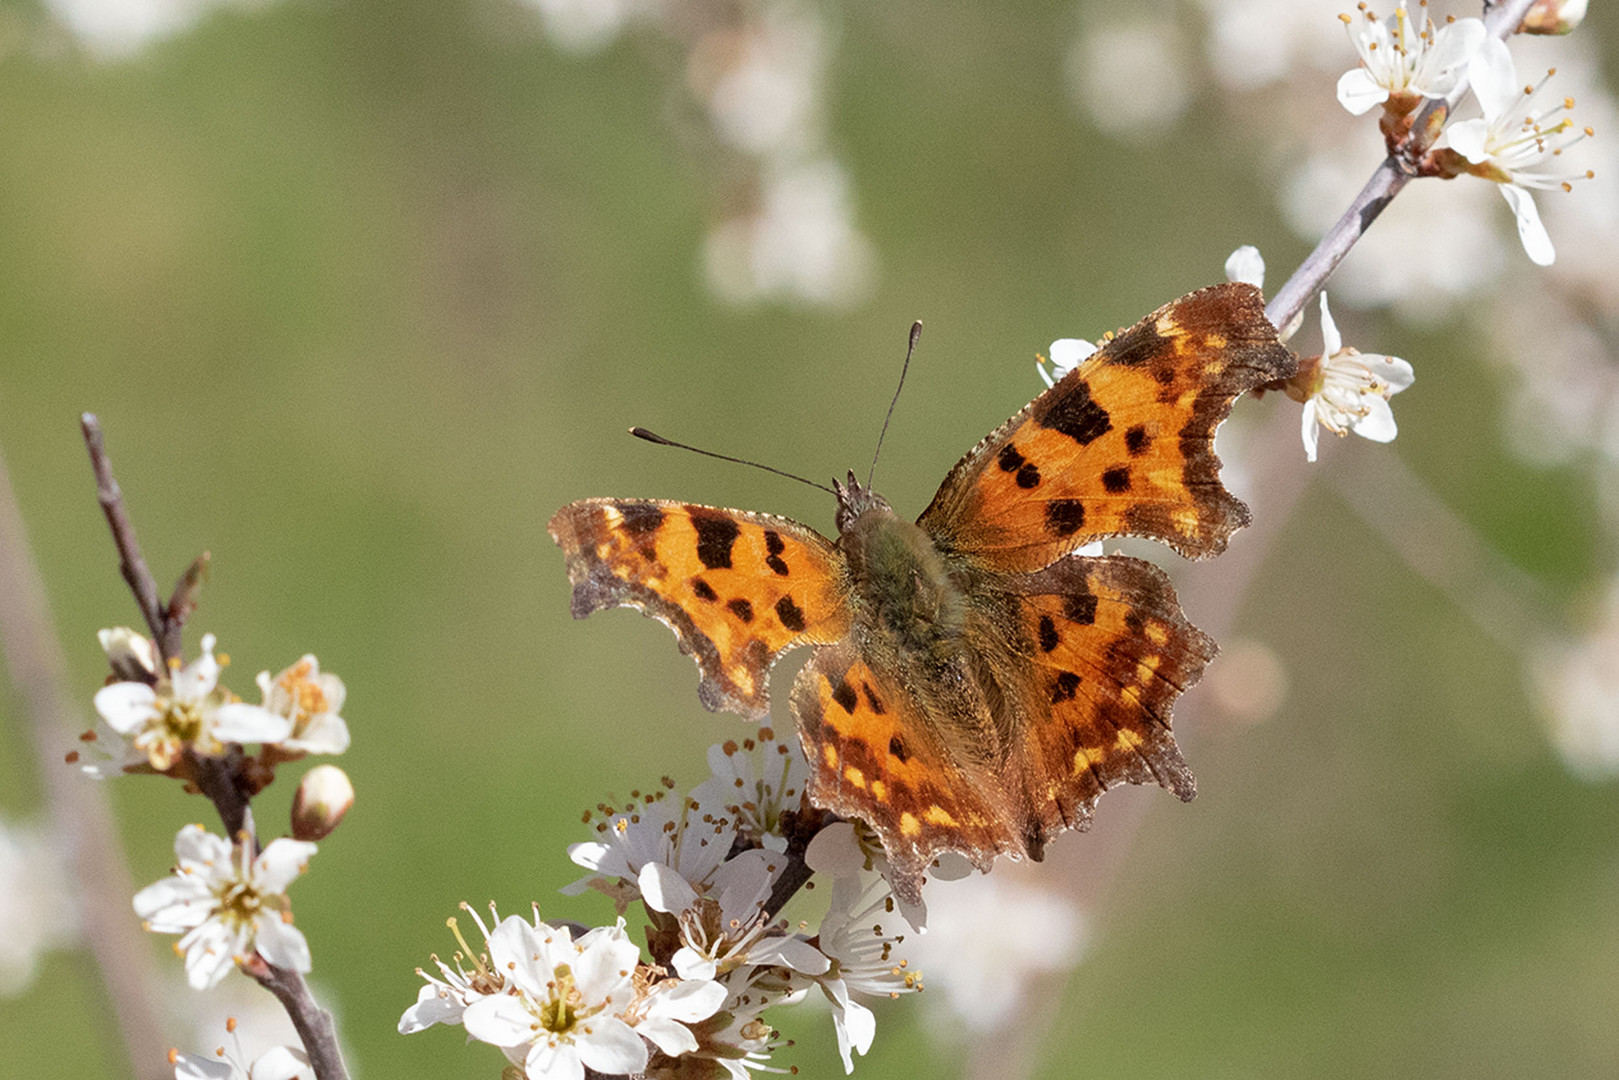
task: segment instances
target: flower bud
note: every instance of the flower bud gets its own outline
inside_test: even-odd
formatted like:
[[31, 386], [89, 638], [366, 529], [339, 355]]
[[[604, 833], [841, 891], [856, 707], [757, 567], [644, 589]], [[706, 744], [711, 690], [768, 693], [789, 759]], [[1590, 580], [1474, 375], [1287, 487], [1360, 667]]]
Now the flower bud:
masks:
[[1587, 0], [1535, 0], [1520, 27], [1523, 33], [1542, 35], [1560, 35], [1569, 33], [1582, 22], [1586, 12]]
[[98, 631], [98, 638], [106, 654], [113, 673], [119, 681], [155, 683], [158, 677], [158, 664], [156, 651], [149, 640], [127, 627], [117, 627]]
[[292, 834], [296, 839], [304, 841], [319, 841], [336, 829], [353, 803], [355, 795], [352, 784], [342, 769], [331, 765], [321, 765], [312, 769], [303, 776], [296, 793], [291, 813]]

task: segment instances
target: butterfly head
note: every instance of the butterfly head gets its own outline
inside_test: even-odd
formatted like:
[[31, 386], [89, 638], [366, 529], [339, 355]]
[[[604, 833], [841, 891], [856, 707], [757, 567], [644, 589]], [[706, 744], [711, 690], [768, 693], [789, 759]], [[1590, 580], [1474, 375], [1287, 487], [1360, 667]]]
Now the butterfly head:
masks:
[[840, 533], [847, 532], [853, 522], [868, 511], [879, 510], [892, 514], [892, 508], [883, 497], [879, 495], [870, 487], [861, 485], [851, 469], [845, 484], [834, 480], [833, 485], [838, 504], [835, 522]]

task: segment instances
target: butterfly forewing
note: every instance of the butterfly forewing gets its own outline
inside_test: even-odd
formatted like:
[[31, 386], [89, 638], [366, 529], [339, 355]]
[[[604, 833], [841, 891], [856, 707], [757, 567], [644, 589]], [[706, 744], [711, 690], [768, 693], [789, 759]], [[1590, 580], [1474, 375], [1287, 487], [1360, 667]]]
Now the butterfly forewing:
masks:
[[807, 527], [782, 517], [663, 501], [589, 498], [562, 508], [549, 522], [550, 534], [563, 549], [573, 590], [572, 613], [579, 619], [608, 606], [632, 605], [669, 626], [700, 667], [700, 698], [709, 709], [728, 709], [756, 719], [768, 715], [768, 673], [777, 656], [796, 645], [836, 641], [848, 632], [850, 614], [842, 557], [833, 543]]
[[1214, 432], [1239, 394], [1291, 373], [1295, 362], [1264, 315], [1262, 297], [1251, 285], [1233, 283], [1200, 290], [1162, 308], [1121, 333], [973, 449], [954, 468], [919, 521], [944, 547], [998, 570], [1036, 571], [1091, 540], [1123, 534], [1162, 540], [1190, 558], [1221, 552], [1230, 534], [1248, 522], [1248, 509], [1219, 483]]

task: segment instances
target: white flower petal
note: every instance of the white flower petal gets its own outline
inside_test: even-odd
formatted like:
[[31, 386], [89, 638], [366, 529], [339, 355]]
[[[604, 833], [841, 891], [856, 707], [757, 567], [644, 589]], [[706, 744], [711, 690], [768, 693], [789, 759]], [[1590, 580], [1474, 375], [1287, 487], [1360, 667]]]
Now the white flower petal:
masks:
[[810, 842], [805, 851], [805, 861], [812, 871], [835, 877], [857, 873], [864, 867], [865, 857], [859, 845], [853, 823], [841, 821], [821, 829]]
[[397, 1026], [400, 1034], [411, 1034], [437, 1024], [459, 1024], [466, 1007], [456, 996], [448, 992], [442, 985], [435, 982], [424, 985], [419, 992], [417, 1002], [403, 1013]]
[[292, 720], [260, 707], [243, 703], [226, 703], [215, 710], [213, 734], [222, 741], [240, 743], [278, 743], [292, 733]]
[[533, 1028], [534, 1018], [518, 997], [501, 994], [482, 998], [468, 1005], [463, 1014], [463, 1025], [472, 1038], [500, 1047], [515, 1047], [523, 1045], [534, 1035]]
[[1527, 190], [1512, 184], [1499, 184], [1499, 189], [1515, 214], [1519, 236], [1526, 253], [1534, 264], [1542, 266], [1552, 265], [1555, 259], [1555, 250], [1540, 217], [1532, 196]]
[[258, 920], [254, 942], [255, 949], [270, 964], [279, 968], [306, 973], [312, 969], [312, 958], [306, 938], [295, 926], [284, 921], [276, 913], [266, 913]]
[[577, 1046], [572, 1043], [551, 1043], [542, 1039], [530, 1047], [523, 1066], [528, 1080], [583, 1080], [585, 1073]]
[[591, 1029], [589, 1035], [575, 1040], [579, 1057], [585, 1066], [607, 1075], [622, 1075], [641, 1072], [649, 1062], [645, 1043], [628, 1024], [619, 1018], [598, 1016], [587, 1022]]
[[1471, 88], [1478, 100], [1486, 121], [1492, 122], [1513, 106], [1522, 90], [1509, 49], [1502, 40], [1487, 36], [1469, 62], [1468, 69]]
[[222, 837], [209, 832], [200, 825], [191, 824], [183, 827], [176, 835], [175, 852], [178, 863], [183, 868], [218, 868], [227, 869], [232, 860], [232, 847], [229, 841]]
[[1245, 282], [1263, 290], [1265, 266], [1263, 258], [1257, 247], [1245, 244], [1234, 250], [1224, 264], [1226, 279], [1231, 282]]
[[749, 960], [758, 965], [781, 965], [808, 975], [823, 975], [830, 967], [830, 962], [824, 954], [806, 941], [793, 937], [779, 936], [762, 940], [749, 951]]
[[1066, 338], [1053, 341], [1049, 350], [1049, 358], [1054, 365], [1066, 371], [1075, 367], [1098, 350], [1098, 346], [1091, 342], [1079, 339]]
[[679, 977], [684, 980], [713, 980], [717, 973], [717, 966], [714, 960], [700, 953], [688, 946], [684, 946], [672, 956], [671, 963]]
[[133, 899], [134, 910], [139, 917], [149, 923], [153, 932], [168, 933], [183, 933], [201, 924], [216, 910], [217, 901], [207, 883], [194, 876], [171, 876], [140, 890]]
[[253, 875], [255, 885], [262, 891], [270, 893], [282, 893], [290, 883], [296, 879], [317, 849], [317, 845], [311, 842], [294, 840], [283, 837], [272, 841], [254, 862]]
[[716, 981], [679, 981], [670, 989], [658, 994], [652, 999], [651, 1014], [661, 1017], [684, 1022], [696, 1022], [712, 1016], [726, 1002], [727, 988]]
[[1307, 461], [1312, 463], [1317, 460], [1318, 444], [1317, 401], [1312, 398], [1304, 404], [1302, 411], [1302, 440], [1306, 451]]
[[1342, 75], [1337, 85], [1337, 98], [1344, 108], [1354, 115], [1362, 115], [1377, 105], [1387, 100], [1390, 92], [1365, 68], [1356, 68]]
[[194, 1055], [179, 1054], [174, 1058], [175, 1080], [240, 1080], [242, 1073], [232, 1062], [216, 1057], [206, 1057]]
[[235, 947], [235, 935], [226, 930], [219, 922], [211, 920], [202, 924], [181, 939], [180, 947], [184, 953], [184, 964], [189, 983], [194, 989], [203, 990], [216, 985], [233, 966], [238, 951]]
[[1342, 339], [1328, 306], [1327, 292], [1323, 290], [1320, 295], [1321, 326], [1323, 341], [1323, 357], [1330, 357], [1342, 351]]
[[1481, 118], [1474, 118], [1449, 125], [1444, 132], [1439, 144], [1449, 147], [1472, 163], [1476, 164], [1488, 160], [1490, 155], [1488, 150], [1489, 124]]
[[577, 988], [587, 1003], [594, 1004], [611, 1000], [621, 995], [627, 1000], [633, 974], [640, 957], [638, 946], [628, 938], [620, 928], [616, 933], [593, 939], [588, 935], [580, 940], [585, 949], [571, 965]]
[[1368, 396], [1362, 401], [1367, 412], [1353, 423], [1352, 428], [1356, 434], [1376, 442], [1385, 443], [1392, 441], [1397, 435], [1397, 428], [1389, 402], [1379, 396]]
[[646, 904], [654, 910], [675, 915], [695, 905], [698, 895], [690, 883], [673, 869], [661, 863], [653, 862], [644, 866], [637, 878], [638, 887]]
[[251, 1080], [291, 1080], [308, 1067], [308, 1060], [303, 1051], [284, 1046], [277, 1046], [268, 1050], [255, 1060], [250, 1070]]
[[151, 686], [137, 682], [118, 682], [102, 688], [94, 697], [94, 706], [104, 720], [121, 735], [131, 735], [158, 716], [155, 706], [156, 695]]

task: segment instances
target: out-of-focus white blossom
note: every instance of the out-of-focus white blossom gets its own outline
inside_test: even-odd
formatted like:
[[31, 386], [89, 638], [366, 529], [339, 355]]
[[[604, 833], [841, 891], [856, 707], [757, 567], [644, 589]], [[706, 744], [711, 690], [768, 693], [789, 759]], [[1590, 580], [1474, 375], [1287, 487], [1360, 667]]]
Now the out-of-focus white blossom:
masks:
[[586, 54], [596, 52], [610, 45], [640, 12], [644, 5], [638, 0], [520, 0], [538, 13], [547, 36], [560, 48], [571, 53]]
[[52, 839], [40, 826], [0, 818], [0, 924], [6, 931], [0, 938], [0, 997], [19, 996], [31, 986], [44, 952], [71, 944], [78, 935], [80, 914], [77, 893], [70, 885], [65, 845]]
[[930, 888], [928, 934], [907, 941], [906, 949], [912, 962], [927, 973], [929, 993], [920, 1000], [934, 1007], [932, 1018], [950, 1029], [978, 1034], [999, 1029], [1023, 1005], [1027, 991], [1039, 976], [1068, 970], [1080, 961], [1088, 931], [1081, 911], [1052, 887], [1042, 887], [1017, 874], [1015, 866], [1002, 864], [991, 874], [973, 876]]
[[1142, 142], [1156, 138], [1177, 121], [1191, 102], [1194, 88], [1189, 73], [1193, 68], [1172, 23], [1160, 20], [1103, 26], [1082, 35], [1069, 49], [1065, 69], [1070, 96], [1100, 130], [1123, 141]]
[[736, 305], [764, 301], [792, 301], [831, 306], [847, 306], [866, 296], [874, 279], [875, 249], [854, 224], [853, 204], [844, 167], [832, 159], [822, 158], [767, 170], [756, 206], [716, 227], [706, 239], [705, 264], [710, 285], [719, 297]]
[[176, 868], [173, 875], [141, 890], [134, 898], [134, 909], [152, 932], [184, 934], [175, 947], [184, 957], [189, 984], [201, 990], [217, 984], [234, 963], [256, 952], [271, 965], [300, 972], [312, 969], [307, 941], [291, 923], [285, 891], [316, 851], [315, 844], [280, 838], [273, 841], [255, 859], [249, 843], [233, 844], [195, 824], [182, 827], [175, 840]]
[[1400, 358], [1376, 354], [1362, 354], [1352, 348], [1344, 347], [1323, 291], [1320, 302], [1324, 353], [1320, 357], [1301, 361], [1299, 374], [1289, 383], [1288, 393], [1303, 401], [1302, 436], [1308, 460], [1314, 462], [1317, 456], [1318, 428], [1323, 427], [1340, 436], [1352, 431], [1376, 442], [1390, 442], [1397, 436], [1397, 428], [1388, 399], [1410, 385], [1415, 377], [1411, 365]]
[[1421, 0], [1418, 21], [1414, 23], [1401, 5], [1387, 21], [1379, 21], [1371, 11], [1363, 7], [1361, 21], [1349, 15], [1341, 16], [1362, 64], [1342, 76], [1337, 87], [1338, 100], [1351, 114], [1362, 115], [1376, 105], [1387, 102], [1404, 114], [1422, 100], [1448, 97], [1457, 87], [1468, 62], [1486, 37], [1485, 25], [1477, 18], [1462, 19], [1437, 29], [1426, 13], [1426, 0]]
[[1586, 637], [1544, 644], [1531, 659], [1531, 671], [1551, 726], [1552, 741], [1571, 772], [1589, 780], [1604, 780], [1619, 777], [1619, 580], [1612, 582], [1597, 624]]
[[267, 6], [270, 0], [47, 0], [47, 6], [59, 22], [94, 54], [106, 60], [125, 59], [148, 46], [188, 31], [214, 9], [227, 8], [250, 10]]
[[1546, 35], [1561, 35], [1569, 33], [1583, 22], [1587, 8], [1587, 0], [1535, 0], [1521, 25], [1524, 33]]
[[1524, 86], [1518, 78], [1514, 61], [1505, 43], [1491, 37], [1478, 49], [1467, 67], [1472, 88], [1484, 116], [1450, 124], [1441, 135], [1438, 146], [1451, 149], [1468, 163], [1467, 171], [1496, 183], [1515, 215], [1520, 238], [1530, 259], [1541, 266], [1552, 264], [1556, 255], [1529, 189], [1570, 188], [1572, 180], [1585, 176], [1586, 172], [1547, 168], [1565, 149], [1590, 133], [1590, 129], [1581, 132], [1566, 114], [1573, 106], [1573, 98], [1564, 98], [1548, 109], [1533, 106], [1551, 73], [1535, 86]]

